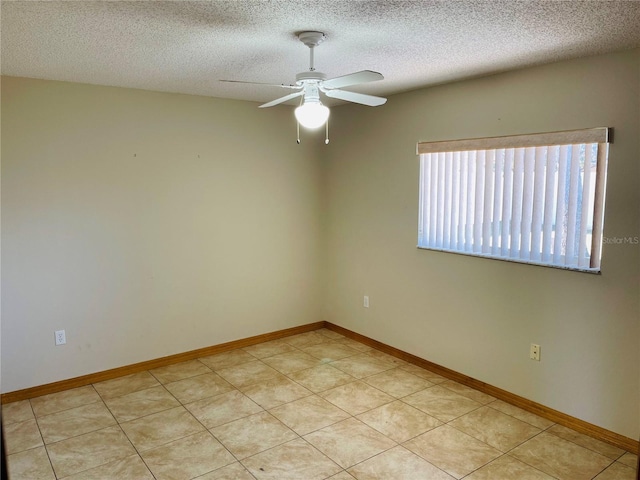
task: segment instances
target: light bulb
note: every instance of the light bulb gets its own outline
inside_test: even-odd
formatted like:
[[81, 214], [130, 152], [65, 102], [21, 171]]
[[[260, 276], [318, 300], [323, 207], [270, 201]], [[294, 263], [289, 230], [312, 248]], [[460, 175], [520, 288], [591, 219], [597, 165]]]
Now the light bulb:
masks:
[[297, 107], [295, 110], [295, 115], [299, 123], [306, 128], [313, 129], [320, 127], [327, 121], [330, 112], [328, 108], [319, 102], [306, 102], [301, 106]]

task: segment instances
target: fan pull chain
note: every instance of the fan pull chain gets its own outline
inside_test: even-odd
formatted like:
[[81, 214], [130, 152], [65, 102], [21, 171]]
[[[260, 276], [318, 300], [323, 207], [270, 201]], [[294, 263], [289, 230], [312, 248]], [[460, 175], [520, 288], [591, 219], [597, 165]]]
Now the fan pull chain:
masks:
[[329, 119], [327, 119], [326, 124], [326, 133], [325, 144], [329, 145]]
[[299, 144], [301, 143], [300, 138], [300, 125], [298, 121], [296, 122], [297, 124], [297, 144]]

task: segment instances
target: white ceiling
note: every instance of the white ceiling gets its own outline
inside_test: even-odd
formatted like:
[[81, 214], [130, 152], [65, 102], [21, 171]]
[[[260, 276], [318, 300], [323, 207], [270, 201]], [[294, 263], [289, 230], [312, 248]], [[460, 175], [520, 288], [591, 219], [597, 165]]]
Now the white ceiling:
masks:
[[267, 102], [289, 92], [275, 87], [221, 83], [219, 78], [280, 84], [294, 82], [296, 73], [308, 70], [308, 49], [296, 39], [296, 31], [317, 30], [325, 32], [328, 39], [315, 50], [316, 68], [331, 77], [366, 69], [379, 71], [386, 79], [350, 89], [383, 96], [427, 86], [524, 67], [640, 46], [640, 1], [462, 0], [458, 1], [255, 0], [209, 1], [1, 1], [1, 74]]

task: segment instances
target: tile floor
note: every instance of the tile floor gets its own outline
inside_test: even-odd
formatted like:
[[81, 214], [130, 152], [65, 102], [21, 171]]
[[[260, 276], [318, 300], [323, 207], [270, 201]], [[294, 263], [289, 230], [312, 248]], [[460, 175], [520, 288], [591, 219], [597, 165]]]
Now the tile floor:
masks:
[[387, 355], [328, 330], [324, 329], [28, 400], [4, 405], [3, 413], [10, 478], [14, 480], [66, 479], [71, 480], [123, 479], [130, 480], [268, 480], [374, 480], [443, 480], [447, 479], [488, 480], [526, 480], [561, 479], [634, 480], [637, 456], [580, 434], [433, 373]]

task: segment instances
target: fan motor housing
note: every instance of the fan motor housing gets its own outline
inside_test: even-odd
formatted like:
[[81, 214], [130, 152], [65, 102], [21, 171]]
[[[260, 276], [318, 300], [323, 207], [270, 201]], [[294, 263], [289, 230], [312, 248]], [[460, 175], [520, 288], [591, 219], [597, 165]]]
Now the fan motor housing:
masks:
[[320, 82], [326, 80], [326, 76], [324, 73], [316, 71], [309, 71], [305, 72], [301, 72], [296, 75], [296, 84], [301, 85], [307, 82], [311, 81]]

